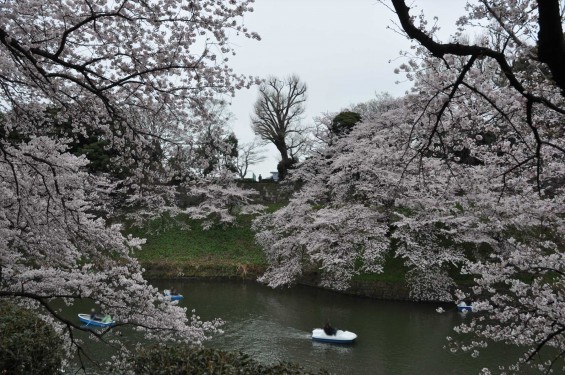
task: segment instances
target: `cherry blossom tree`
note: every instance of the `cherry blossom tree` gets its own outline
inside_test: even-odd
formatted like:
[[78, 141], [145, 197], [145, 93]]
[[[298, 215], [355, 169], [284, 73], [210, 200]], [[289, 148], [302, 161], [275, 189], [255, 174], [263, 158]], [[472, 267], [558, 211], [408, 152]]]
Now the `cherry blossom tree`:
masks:
[[[478, 313], [456, 329], [462, 336], [450, 340], [454, 347], [476, 355], [493, 340], [524, 347], [524, 355], [512, 364], [501, 364], [499, 371], [520, 373], [529, 364], [543, 371], [563, 371], [565, 347], [563, 234], [565, 230], [563, 219], [565, 170], [564, 97], [561, 76], [565, 65], [559, 64], [563, 43], [562, 21], [563, 5], [560, 1], [471, 1], [457, 24], [461, 27], [449, 42], [441, 43], [436, 35], [438, 23], [430, 27], [423, 14], [414, 17], [403, 0], [382, 1], [397, 13], [401, 31], [416, 41], [414, 49], [404, 55], [407, 61], [397, 69], [413, 81], [413, 88], [393, 106], [386, 105], [371, 116], [363, 113], [363, 122], [326, 148], [325, 152], [302, 164], [293, 175], [305, 184], [286, 208], [257, 220], [258, 238], [267, 251], [271, 267], [262, 280], [274, 286], [292, 283], [308, 270], [321, 270], [323, 285], [344, 289], [353, 275], [364, 272], [380, 272], [389, 256], [401, 258], [408, 269], [407, 278], [415, 298], [438, 300], [473, 300]], [[471, 275], [472, 287], [457, 286], [451, 277], [454, 272]], [[475, 42], [465, 31], [476, 30]], [[548, 45], [554, 46], [554, 53], [548, 53]]]
[[[464, 264], [464, 270], [476, 276], [472, 296], [477, 301], [477, 308], [489, 313], [489, 319], [478, 318], [460, 327], [460, 331], [484, 338], [463, 346], [464, 350], [476, 350], [492, 340], [526, 346], [525, 356], [509, 369], [519, 372], [523, 363], [537, 358], [541, 370], [563, 369], [563, 282], [563, 242], [559, 233], [563, 232], [564, 135], [562, 127], [564, 115], [564, 66], [563, 3], [559, 1], [521, 1], [505, 3], [484, 0], [467, 5], [468, 15], [459, 18], [460, 33], [472, 26], [486, 27], [485, 38], [477, 43], [440, 43], [434, 37], [434, 29], [426, 30], [425, 21], [416, 25], [404, 1], [391, 0], [403, 30], [423, 46], [418, 55], [426, 60], [442, 61], [442, 70], [454, 74], [432, 90], [428, 89], [424, 97], [441, 99], [439, 106], [424, 107], [423, 115], [433, 119], [425, 149], [435, 143], [446, 149], [468, 150], [482, 165], [473, 167], [472, 172], [480, 171], [491, 166], [492, 173], [465, 173], [475, 178], [474, 184], [481, 182], [483, 213], [477, 216], [487, 226], [480, 232], [488, 234], [491, 255], [482, 259], [471, 258]], [[459, 103], [462, 96], [468, 104], [461, 116], [453, 118], [454, 111], [464, 108]], [[424, 66], [413, 63], [404, 69], [413, 74]], [[475, 142], [463, 142], [471, 133], [475, 134]], [[458, 139], [445, 138], [451, 128]], [[479, 76], [490, 70], [489, 79]], [[487, 181], [477, 179], [488, 175]], [[449, 63], [457, 59], [460, 64]], [[460, 194], [467, 197], [464, 189]], [[556, 348], [554, 352], [545, 347]]]
[[[115, 318], [119, 325], [135, 326], [150, 337], [178, 340], [198, 344], [218, 329], [220, 321], [203, 322], [194, 314], [188, 317], [186, 310], [164, 299], [157, 290], [145, 281], [133, 251], [144, 241], [123, 235], [116, 208], [126, 208], [138, 218], [168, 211], [230, 220], [225, 201], [246, 203], [246, 194], [220, 179], [181, 178], [183, 192], [200, 197], [200, 205], [182, 208], [176, 205], [178, 184], [171, 183], [173, 176], [187, 175], [189, 171], [175, 169], [170, 160], [178, 151], [192, 146], [210, 118], [208, 110], [239, 89], [258, 83], [254, 78], [235, 75], [228, 64], [229, 56], [235, 53], [229, 39], [238, 36], [260, 39], [242, 25], [243, 14], [252, 11], [252, 0], [231, 1], [101, 1], [97, 0], [37, 1], [0, 1], [0, 4], [0, 291], [0, 299], [8, 299], [30, 308], [38, 308], [66, 339], [69, 353], [78, 353], [81, 360], [87, 358], [75, 331], [86, 330], [55, 307], [54, 298], [71, 304], [78, 300], [90, 300]], [[90, 170], [88, 157], [70, 152], [78, 135], [85, 137], [97, 136], [112, 153], [112, 174]], [[111, 330], [91, 334], [102, 340], [113, 334]], [[70, 129], [63, 137], [59, 129], [62, 123]]]
[[[344, 289], [352, 275], [362, 272], [382, 272], [382, 263], [389, 248], [389, 243], [386, 207], [377, 210], [378, 204], [388, 200], [388, 192], [384, 189], [373, 189], [375, 185], [389, 185], [385, 175], [397, 174], [384, 169], [391, 159], [381, 169], [374, 156], [375, 146], [384, 142], [375, 142], [375, 137], [386, 136], [393, 129], [397, 119], [409, 114], [399, 108], [398, 112], [382, 117], [383, 122], [377, 126], [373, 123], [365, 122], [359, 123], [346, 135], [325, 140], [326, 147], [318, 150], [313, 156], [302, 163], [292, 174], [292, 181], [302, 181], [303, 187], [293, 197], [287, 206], [272, 214], [262, 216], [254, 223], [258, 232], [257, 238], [266, 250], [271, 267], [261, 279], [275, 287], [296, 281], [306, 270], [319, 269], [323, 272], [322, 285], [339, 289]], [[325, 116], [327, 121], [320, 121], [330, 128], [333, 116]], [[390, 153], [391, 158], [399, 155]], [[389, 180], [395, 185], [394, 178]], [[325, 137], [331, 137], [330, 131]]]

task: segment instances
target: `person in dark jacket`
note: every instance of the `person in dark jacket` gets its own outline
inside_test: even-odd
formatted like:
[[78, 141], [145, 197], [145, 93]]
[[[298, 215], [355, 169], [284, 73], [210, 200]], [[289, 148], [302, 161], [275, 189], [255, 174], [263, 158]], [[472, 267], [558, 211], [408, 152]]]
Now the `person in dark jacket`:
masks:
[[101, 320], [100, 315], [95, 312], [97, 311], [93, 308], [92, 310], [91, 308], [90, 319], [93, 320]]
[[330, 322], [326, 322], [326, 323], [323, 328], [326, 335], [331, 336], [337, 335], [336, 334], [337, 330], [328, 323]]

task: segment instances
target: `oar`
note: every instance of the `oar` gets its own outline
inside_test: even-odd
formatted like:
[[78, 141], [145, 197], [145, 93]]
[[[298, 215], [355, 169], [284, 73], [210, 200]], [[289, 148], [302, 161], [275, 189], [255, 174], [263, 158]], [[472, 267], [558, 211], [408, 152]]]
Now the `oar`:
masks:
[[87, 327], [90, 323], [92, 321], [89, 320], [85, 327]]
[[89, 319], [87, 323], [85, 323], [87, 324], [82, 326], [85, 327], [86, 327], [90, 324], [91, 320]]

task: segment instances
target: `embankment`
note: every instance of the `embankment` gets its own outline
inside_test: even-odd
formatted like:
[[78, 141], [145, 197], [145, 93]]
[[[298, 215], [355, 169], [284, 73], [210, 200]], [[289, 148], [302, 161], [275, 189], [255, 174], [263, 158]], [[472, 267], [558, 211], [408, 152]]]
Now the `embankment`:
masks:
[[[235, 226], [226, 227], [218, 226], [204, 231], [198, 222], [181, 217], [175, 220], [164, 218], [152, 222], [145, 228], [128, 231], [133, 235], [146, 238], [147, 242], [136, 255], [145, 270], [144, 275], [149, 279], [206, 278], [219, 278], [254, 281], [265, 272], [267, 266], [263, 251], [255, 242], [254, 234], [251, 228], [252, 216], [239, 216]], [[409, 290], [404, 280], [405, 270], [400, 262], [393, 260], [386, 263], [383, 275], [364, 275], [353, 280], [349, 289], [343, 292], [349, 294], [370, 298], [390, 300], [410, 300]], [[257, 191], [256, 203], [267, 205], [272, 210], [285, 204], [289, 199], [291, 191], [274, 182], [246, 182], [241, 185]], [[318, 286], [319, 276], [316, 272], [312, 272], [299, 281], [303, 285]]]

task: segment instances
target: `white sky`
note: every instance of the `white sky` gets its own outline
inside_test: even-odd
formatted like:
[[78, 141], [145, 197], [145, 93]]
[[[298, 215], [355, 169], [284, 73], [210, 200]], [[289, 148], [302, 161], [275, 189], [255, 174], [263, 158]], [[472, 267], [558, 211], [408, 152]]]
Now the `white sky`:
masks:
[[[406, 38], [388, 27], [393, 27], [393, 21], [397, 23], [396, 15], [389, 9], [375, 0], [256, 0], [253, 13], [245, 15], [245, 24], [249, 30], [259, 32], [262, 41], [237, 39], [236, 56], [231, 59], [231, 65], [237, 73], [262, 77], [273, 75], [281, 78], [296, 73], [309, 88], [304, 123], [313, 123], [313, 118], [324, 112], [338, 112], [345, 107], [374, 98], [376, 93], [387, 92], [394, 96], [401, 96], [409, 87], [408, 83], [395, 84], [404, 77], [394, 74], [394, 69], [404, 61], [398, 58], [400, 50], [409, 50], [410, 44]], [[434, 16], [438, 16], [444, 38], [455, 30], [455, 19], [463, 14], [464, 0], [416, 0], [411, 14], [418, 14], [421, 8], [431, 24]], [[250, 124], [250, 118], [257, 95], [257, 87], [237, 92], [230, 108], [235, 117], [231, 127], [241, 143], [250, 142], [254, 137]], [[267, 159], [262, 163], [250, 167], [250, 172], [270, 178], [270, 172], [275, 171], [279, 157], [274, 146], [268, 146], [265, 153]]]

